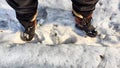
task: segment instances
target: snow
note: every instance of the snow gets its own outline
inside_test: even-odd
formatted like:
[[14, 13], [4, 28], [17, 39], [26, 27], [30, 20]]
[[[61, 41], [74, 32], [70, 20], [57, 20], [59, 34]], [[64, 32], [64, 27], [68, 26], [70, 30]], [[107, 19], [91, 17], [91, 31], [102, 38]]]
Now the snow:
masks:
[[6, 44], [1, 44], [4, 46], [0, 46], [0, 67], [3, 68], [36, 68], [120, 68], [119, 66], [120, 64], [120, 50], [119, 48], [111, 47], [101, 47], [96, 46], [76, 45], [68, 44], [70, 45], [64, 45], [66, 44], [51, 46], [47, 45], [35, 44], [28, 43], [23, 45], [15, 44], [10, 44], [13, 46], [6, 46]]
[[[36, 31], [36, 35], [34, 39], [30, 42], [25, 42], [21, 40], [19, 36], [20, 36], [21, 26], [16, 18], [14, 10], [7, 4], [5, 0], [1, 0], [0, 3], [0, 54], [0, 67], [3, 68], [14, 68], [18, 67], [29, 68], [57, 68], [120, 68], [120, 57], [119, 53], [120, 49], [119, 50], [120, 42], [120, 1], [118, 0], [101, 0], [97, 3], [96, 8], [93, 15], [93, 21], [92, 23], [96, 28], [100, 35], [95, 38], [93, 38], [87, 37], [84, 33], [84, 32], [76, 30], [74, 26], [75, 20], [74, 22], [74, 18], [71, 13], [72, 8], [72, 4], [70, 0], [39, 0], [39, 7], [38, 11], [39, 11], [38, 17], [37, 19], [39, 20]], [[57, 36], [53, 35], [57, 32]]]

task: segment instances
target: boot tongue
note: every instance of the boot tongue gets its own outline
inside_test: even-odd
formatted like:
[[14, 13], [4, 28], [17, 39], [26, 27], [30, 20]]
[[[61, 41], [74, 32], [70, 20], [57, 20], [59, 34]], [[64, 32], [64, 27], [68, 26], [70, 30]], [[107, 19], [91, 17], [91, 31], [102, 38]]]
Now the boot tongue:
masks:
[[78, 24], [82, 26], [86, 26], [84, 27], [88, 26], [87, 27], [90, 25], [92, 17], [90, 18], [81, 18], [75, 17], [76, 24]]
[[91, 14], [86, 17], [81, 16], [83, 15], [76, 13], [74, 10], [73, 13], [75, 16], [75, 18], [76, 24], [85, 25], [89, 24], [88, 25], [90, 24], [88, 23], [90, 23], [92, 18], [92, 14]]

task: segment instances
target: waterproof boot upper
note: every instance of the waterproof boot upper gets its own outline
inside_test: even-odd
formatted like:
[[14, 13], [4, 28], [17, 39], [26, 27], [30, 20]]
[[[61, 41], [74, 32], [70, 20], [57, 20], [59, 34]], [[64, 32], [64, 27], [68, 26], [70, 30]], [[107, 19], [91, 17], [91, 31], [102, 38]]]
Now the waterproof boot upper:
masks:
[[92, 14], [87, 17], [81, 17], [81, 19], [79, 15], [79, 17], [77, 16], [73, 13], [73, 14], [75, 17], [76, 24], [75, 25], [76, 28], [81, 30], [85, 31], [86, 35], [88, 35], [90, 37], [96, 37], [97, 35], [97, 31], [95, 31], [95, 28], [92, 24], [91, 26]]
[[24, 28], [24, 30], [25, 31], [21, 32], [21, 39], [24, 41], [31, 41], [33, 38], [35, 34], [36, 21], [35, 19], [33, 22], [23, 22], [23, 21], [21, 22], [25, 24], [23, 24]]

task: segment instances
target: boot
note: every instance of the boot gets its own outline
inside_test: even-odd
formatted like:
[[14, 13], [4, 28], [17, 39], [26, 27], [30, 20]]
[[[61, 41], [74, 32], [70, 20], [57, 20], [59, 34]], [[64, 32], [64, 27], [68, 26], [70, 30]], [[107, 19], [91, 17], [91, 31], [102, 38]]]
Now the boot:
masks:
[[79, 14], [79, 15], [75, 12], [73, 10], [73, 14], [75, 17], [76, 24], [75, 25], [76, 28], [85, 32], [87, 36], [92, 37], [96, 37], [98, 33], [95, 29], [95, 28], [91, 23], [92, 18], [92, 14], [91, 14], [87, 17], [83, 17], [83, 16]]
[[21, 31], [21, 39], [24, 41], [31, 41], [33, 38], [35, 34], [36, 21], [35, 19], [33, 22], [29, 22], [29, 23], [24, 21], [20, 22], [24, 24], [22, 24], [24, 28], [24, 30], [22, 33]]

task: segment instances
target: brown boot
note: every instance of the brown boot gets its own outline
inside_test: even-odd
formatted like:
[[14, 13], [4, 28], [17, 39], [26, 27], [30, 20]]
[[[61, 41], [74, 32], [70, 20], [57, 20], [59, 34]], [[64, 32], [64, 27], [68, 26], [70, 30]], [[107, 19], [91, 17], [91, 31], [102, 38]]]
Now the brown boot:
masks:
[[73, 10], [73, 15], [75, 16], [75, 20], [76, 22], [75, 27], [80, 30], [85, 31], [86, 35], [88, 35], [90, 37], [96, 37], [98, 33], [96, 30], [95, 32], [95, 28], [92, 24], [91, 26], [92, 14], [85, 18], [81, 15], [79, 13], [79, 15], [75, 12]]
[[21, 39], [24, 41], [31, 41], [33, 38], [35, 34], [36, 22], [36, 20], [32, 21], [34, 22], [28, 22], [30, 23], [24, 22], [22, 23], [27, 23], [27, 26], [24, 26], [24, 30], [25, 31], [21, 32]]

